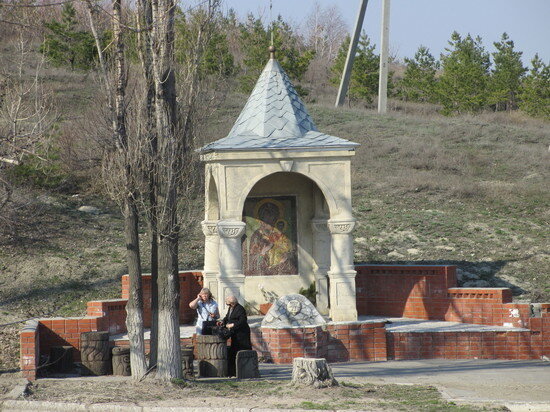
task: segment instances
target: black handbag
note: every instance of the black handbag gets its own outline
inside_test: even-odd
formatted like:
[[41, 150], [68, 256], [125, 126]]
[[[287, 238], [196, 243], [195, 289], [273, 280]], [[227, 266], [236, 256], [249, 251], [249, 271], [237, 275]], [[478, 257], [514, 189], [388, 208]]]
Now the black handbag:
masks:
[[203, 321], [202, 328], [202, 335], [212, 335], [213, 333], [213, 328], [216, 327], [216, 321]]
[[216, 335], [220, 338], [225, 340], [229, 339], [232, 335], [232, 330], [224, 326], [216, 326], [212, 328], [212, 334]]

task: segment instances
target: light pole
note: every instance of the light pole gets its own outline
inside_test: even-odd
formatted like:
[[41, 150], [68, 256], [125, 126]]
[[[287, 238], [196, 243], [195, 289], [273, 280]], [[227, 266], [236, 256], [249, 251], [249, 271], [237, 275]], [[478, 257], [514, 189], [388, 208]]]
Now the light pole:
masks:
[[378, 102], [378, 114], [385, 114], [387, 110], [387, 93], [388, 71], [389, 37], [390, 11], [390, 4], [391, 0], [382, 0], [382, 11], [381, 34], [381, 45], [380, 58], [379, 79]]

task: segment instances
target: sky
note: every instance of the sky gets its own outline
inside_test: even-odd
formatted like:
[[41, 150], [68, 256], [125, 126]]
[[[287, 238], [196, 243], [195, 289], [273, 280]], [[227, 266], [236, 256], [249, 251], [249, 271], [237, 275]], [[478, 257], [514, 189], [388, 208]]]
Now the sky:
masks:
[[[536, 52], [548, 64], [550, 60], [550, 0], [391, 0], [390, 25], [390, 53], [400, 59], [413, 56], [420, 45], [427, 46], [436, 58], [443, 52], [453, 31], [457, 31], [464, 36], [469, 33], [475, 36], [481, 36], [483, 44], [489, 52], [494, 52], [493, 42], [499, 41], [503, 32], [507, 32], [510, 38], [515, 44], [515, 49], [523, 52], [523, 62], [528, 65]], [[299, 25], [305, 22], [315, 0], [272, 0], [273, 4], [272, 14], [274, 18], [280, 13], [284, 19]], [[223, 9], [233, 8], [241, 18], [249, 12], [258, 15], [263, 15], [269, 21], [269, 0], [225, 0]], [[363, 28], [372, 40], [378, 47], [380, 36], [381, 5], [383, 0], [369, 0]], [[351, 32], [355, 26], [360, 0], [317, 0], [322, 7], [336, 5], [340, 10]]]

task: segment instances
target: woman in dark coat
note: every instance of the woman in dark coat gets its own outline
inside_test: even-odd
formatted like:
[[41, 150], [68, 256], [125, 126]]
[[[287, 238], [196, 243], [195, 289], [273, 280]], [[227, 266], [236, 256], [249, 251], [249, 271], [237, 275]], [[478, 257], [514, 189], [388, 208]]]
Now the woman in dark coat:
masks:
[[251, 350], [252, 348], [250, 338], [250, 328], [247, 322], [247, 316], [244, 307], [238, 303], [237, 299], [233, 296], [228, 296], [225, 301], [225, 302], [229, 309], [222, 322], [223, 326], [226, 326], [231, 332], [231, 345], [228, 352], [228, 372], [229, 376], [236, 376], [236, 356], [238, 351], [243, 350]]

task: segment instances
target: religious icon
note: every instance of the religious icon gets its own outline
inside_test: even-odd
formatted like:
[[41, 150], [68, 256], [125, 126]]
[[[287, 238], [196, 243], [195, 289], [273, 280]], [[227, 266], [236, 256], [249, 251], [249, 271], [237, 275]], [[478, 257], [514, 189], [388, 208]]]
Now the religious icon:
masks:
[[258, 198], [248, 198], [245, 203], [243, 219], [246, 224], [246, 234], [243, 240], [243, 264], [244, 274], [248, 276], [285, 275], [298, 274], [296, 246], [296, 221], [295, 198], [288, 196], [282, 197]]

